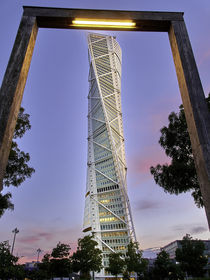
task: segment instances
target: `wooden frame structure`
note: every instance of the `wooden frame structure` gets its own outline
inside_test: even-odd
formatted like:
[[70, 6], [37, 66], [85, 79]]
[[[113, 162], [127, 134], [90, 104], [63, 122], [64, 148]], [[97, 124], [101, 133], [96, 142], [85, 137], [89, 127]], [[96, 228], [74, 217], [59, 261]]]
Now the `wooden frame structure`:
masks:
[[[209, 226], [210, 228], [210, 115], [206, 104], [202, 86], [187, 31], [183, 17], [183, 13], [177, 12], [154, 12], [107, 10], [72, 9], [36, 7], [24, 6], [24, 10], [14, 45], [5, 74], [0, 91], [0, 191], [2, 188], [2, 182], [6, 167], [16, 122], [30, 65], [37, 34], [39, 28], [67, 28], [90, 29], [92, 28], [76, 27], [71, 24], [75, 18], [92, 19], [119, 20], [131, 20], [136, 23], [136, 27], [131, 31], [149, 31], [168, 32], [169, 38], [177, 75], [178, 81], [183, 103], [195, 161], [196, 168]], [[101, 28], [94, 27], [93, 29], [113, 30], [111, 27]], [[119, 27], [114, 30], [126, 30]]]

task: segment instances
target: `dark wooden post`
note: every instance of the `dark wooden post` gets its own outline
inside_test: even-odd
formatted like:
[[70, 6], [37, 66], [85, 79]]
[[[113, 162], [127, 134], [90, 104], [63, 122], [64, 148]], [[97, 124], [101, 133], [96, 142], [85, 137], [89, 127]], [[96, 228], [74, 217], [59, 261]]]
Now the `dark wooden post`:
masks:
[[5, 74], [0, 92], [0, 159], [0, 191], [2, 188], [2, 182], [4, 175], [7, 163], [14, 131], [18, 114], [22, 99], [24, 89], [32, 56], [36, 38], [38, 28], [36, 22], [36, 17], [30, 17], [23, 14], [18, 31], [14, 45], [7, 68]]
[[210, 114], [207, 107], [203, 90], [196, 64], [187, 31], [184, 21], [172, 21], [169, 33], [169, 38], [173, 55], [177, 76], [185, 112], [188, 129], [190, 136], [197, 174], [203, 199], [208, 222], [210, 229]]

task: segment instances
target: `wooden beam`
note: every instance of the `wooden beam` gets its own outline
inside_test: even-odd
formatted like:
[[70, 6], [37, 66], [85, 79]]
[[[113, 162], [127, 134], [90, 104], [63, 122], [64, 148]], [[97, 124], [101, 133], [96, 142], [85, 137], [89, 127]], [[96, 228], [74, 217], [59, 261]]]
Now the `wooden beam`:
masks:
[[22, 99], [24, 89], [30, 64], [35, 42], [38, 28], [36, 22], [36, 17], [27, 16], [23, 15], [20, 24], [14, 45], [9, 61], [2, 84], [0, 91], [0, 158], [0, 191], [2, 188], [2, 182], [4, 175], [7, 163], [16, 122], [20, 107]]
[[210, 114], [208, 110], [202, 86], [196, 64], [187, 31], [184, 21], [172, 21], [169, 33], [169, 38], [176, 70], [178, 81], [183, 103], [187, 124], [190, 137], [195, 164], [206, 213], [208, 222], [210, 229]]
[[[133, 20], [136, 24], [136, 28], [131, 31], [168, 31], [170, 26], [170, 20], [183, 21], [183, 12], [150, 12], [134, 11], [106, 10], [84, 9], [75, 9], [55, 8], [33, 7], [28, 6], [24, 6], [24, 14], [30, 16], [37, 16], [37, 21], [38, 27], [45, 28], [85, 29], [104, 30], [104, 28], [96, 27], [93, 28], [89, 27], [78, 27], [72, 26], [72, 21], [76, 18], [83, 18], [117, 20]], [[125, 31], [125, 29], [119, 28], [108, 28], [107, 26], [106, 30], [112, 30]]]

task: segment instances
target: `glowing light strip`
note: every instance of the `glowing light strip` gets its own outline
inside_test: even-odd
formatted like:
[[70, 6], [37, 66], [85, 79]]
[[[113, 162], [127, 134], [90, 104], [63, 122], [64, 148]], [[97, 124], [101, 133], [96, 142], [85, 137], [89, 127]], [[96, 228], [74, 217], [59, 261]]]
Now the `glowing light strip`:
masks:
[[102, 27], [123, 28], [135, 28], [136, 25], [137, 24], [131, 21], [115, 21], [97, 20], [80, 19], [76, 19], [72, 21], [72, 22], [74, 26], [83, 26], [83, 27], [87, 26]]

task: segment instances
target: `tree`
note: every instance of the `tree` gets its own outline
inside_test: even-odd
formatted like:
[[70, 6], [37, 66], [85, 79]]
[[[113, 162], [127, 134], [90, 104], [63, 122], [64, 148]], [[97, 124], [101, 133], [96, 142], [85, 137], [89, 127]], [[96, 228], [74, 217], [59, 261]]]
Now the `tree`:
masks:
[[7, 193], [4, 195], [0, 193], [0, 217], [4, 214], [5, 210], [9, 209], [12, 210], [14, 209], [14, 205], [13, 204], [10, 200], [11, 196], [12, 196], [11, 193], [7, 192], [9, 193]]
[[15, 129], [13, 137], [13, 139], [6, 169], [6, 172], [3, 181], [4, 186], [8, 186], [12, 185], [17, 187], [18, 186], [28, 178], [31, 177], [33, 172], [35, 172], [34, 168], [28, 166], [27, 162], [28, 163], [30, 159], [30, 155], [20, 150], [17, 143], [13, 140], [18, 138], [22, 138], [26, 131], [30, 129], [31, 127], [29, 119], [29, 114], [24, 113], [25, 109], [21, 107], [19, 112]]
[[139, 250], [139, 247], [137, 242], [133, 242], [131, 241], [128, 245], [128, 247], [125, 259], [126, 267], [128, 274], [130, 280], [130, 275], [132, 272], [136, 272], [139, 277], [147, 270], [147, 266], [148, 264], [146, 260], [142, 258], [142, 251]]
[[[16, 280], [21, 280], [25, 279], [25, 267], [24, 265], [16, 264], [13, 268], [13, 278], [14, 276]], [[36, 280], [38, 280], [37, 278]]]
[[168, 279], [171, 280], [175, 280], [180, 279], [180, 280], [184, 279], [184, 275], [180, 269], [179, 265], [177, 265], [169, 258], [169, 254], [163, 250], [157, 256], [157, 258], [154, 264], [154, 268], [152, 273], [153, 277], [153, 279], [158, 280], [164, 280]]
[[38, 269], [39, 271], [34, 274], [40, 274], [40, 279], [42, 279], [41, 276], [46, 278], [55, 277], [68, 277], [72, 270], [71, 268], [70, 251], [71, 247], [67, 244], [64, 244], [60, 242], [59, 242], [56, 247], [52, 249], [52, 253], [50, 254], [45, 254], [40, 264], [38, 264]]
[[[203, 200], [200, 189], [196, 172], [192, 151], [190, 139], [189, 134], [187, 129], [187, 125], [183, 106], [181, 104], [179, 113], [172, 112], [168, 118], [169, 122], [168, 127], [164, 126], [160, 131], [161, 135], [159, 142], [165, 151], [166, 155], [171, 158], [171, 163], [161, 165], [159, 164], [155, 167], [150, 167], [150, 171], [153, 176], [156, 183], [163, 188], [165, 192], [177, 195], [184, 192], [191, 191], [191, 195], [193, 196], [195, 203], [198, 207], [203, 207]], [[206, 100], [207, 104], [210, 112], [210, 93]]]
[[82, 238], [78, 239], [78, 244], [77, 251], [73, 253], [72, 258], [73, 271], [77, 271], [76, 272], [80, 271], [81, 277], [86, 279], [90, 279], [90, 273], [91, 271], [96, 272], [94, 271], [99, 272], [102, 268], [102, 251], [98, 248], [97, 247], [98, 243], [93, 239], [94, 237], [89, 235]]
[[205, 245], [202, 241], [197, 239], [193, 240], [191, 236], [188, 234], [186, 234], [181, 242], [181, 248], [177, 248], [176, 251], [176, 261], [180, 263], [181, 269], [189, 276], [198, 277], [203, 276], [205, 272], [204, 268], [207, 264], [208, 262], [208, 258], [204, 255]]
[[[40, 277], [40, 279], [47, 279], [52, 277], [51, 266], [50, 259], [51, 255], [47, 253], [43, 256], [42, 262], [37, 265], [38, 269], [36, 272], [29, 273], [34, 275], [33, 276], [35, 280]], [[31, 275], [30, 276], [31, 278]]]
[[25, 278], [32, 280], [37, 280], [50, 279], [50, 276], [46, 273], [47, 272], [40, 269], [34, 269], [36, 270], [26, 271], [25, 272]]
[[[30, 129], [31, 127], [29, 119], [29, 114], [24, 113], [25, 109], [21, 107], [19, 113], [15, 129], [12, 143], [5, 174], [3, 181], [3, 185], [8, 186], [12, 185], [17, 187], [28, 178], [35, 172], [34, 168], [27, 166], [30, 159], [30, 155], [20, 150], [17, 143], [13, 139], [22, 138], [26, 131]], [[4, 213], [6, 209], [14, 210], [14, 206], [10, 199], [13, 196], [9, 192], [4, 195], [0, 194], [0, 218]]]
[[59, 259], [69, 257], [69, 252], [71, 248], [70, 247], [68, 244], [64, 244], [60, 242], [59, 242], [55, 248], [53, 248], [51, 255], [54, 258], [61, 258]]
[[[116, 253], [114, 252], [109, 254], [109, 266], [107, 267], [107, 271], [108, 271], [117, 278], [117, 277], [119, 274], [123, 274], [125, 266], [125, 260], [122, 256], [122, 253]], [[124, 277], [126, 273], [127, 274], [125, 270]], [[127, 275], [126, 276], [127, 278]]]
[[8, 241], [5, 241], [0, 243], [0, 276], [2, 280], [5, 280], [11, 278], [15, 276], [17, 280], [18, 279], [23, 279], [24, 277], [24, 270], [22, 266], [17, 264], [18, 258], [18, 257], [13, 256], [10, 252], [10, 246]]
[[169, 275], [171, 262], [169, 258], [169, 254], [164, 251], [161, 251], [157, 256], [157, 258], [154, 264], [154, 268], [153, 272], [155, 276], [156, 274], [157, 279], [167, 279]]
[[71, 269], [70, 252], [71, 247], [67, 244], [64, 244], [60, 242], [59, 242], [56, 247], [52, 250], [50, 262], [51, 272], [54, 278], [55, 277], [67, 277], [71, 273]]

